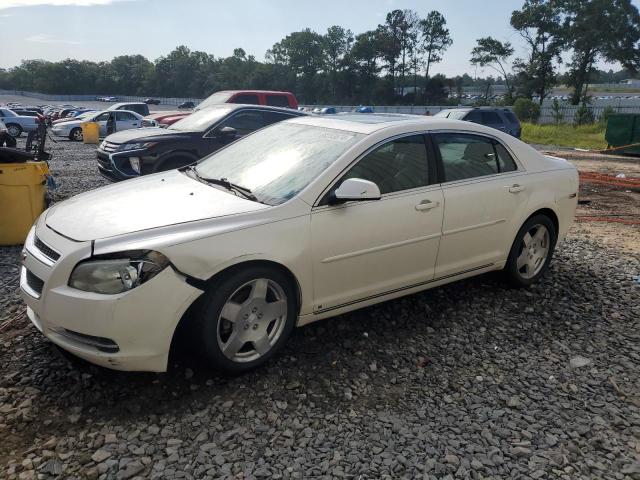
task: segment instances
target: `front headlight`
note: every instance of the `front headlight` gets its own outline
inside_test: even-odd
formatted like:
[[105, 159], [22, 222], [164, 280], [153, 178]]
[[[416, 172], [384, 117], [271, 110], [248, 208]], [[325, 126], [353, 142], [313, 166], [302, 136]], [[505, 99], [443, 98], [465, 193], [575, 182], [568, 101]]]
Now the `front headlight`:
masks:
[[121, 144], [117, 151], [139, 150], [149, 148], [155, 145], [158, 142], [135, 142], [133, 143]]
[[144, 283], [154, 277], [169, 265], [169, 260], [159, 252], [151, 251], [134, 251], [112, 254], [96, 259], [79, 263], [72, 272], [69, 282], [69, 286], [84, 291], [105, 294], [119, 294], [132, 289]]
[[130, 157], [129, 160], [132, 170], [139, 174], [140, 174], [140, 158], [138, 157]]

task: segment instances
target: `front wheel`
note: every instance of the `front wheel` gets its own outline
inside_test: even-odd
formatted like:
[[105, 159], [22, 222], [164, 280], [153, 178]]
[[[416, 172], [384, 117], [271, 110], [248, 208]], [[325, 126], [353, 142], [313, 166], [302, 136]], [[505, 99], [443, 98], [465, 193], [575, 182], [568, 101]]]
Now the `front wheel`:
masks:
[[70, 132], [69, 137], [69, 139], [73, 141], [83, 141], [83, 133], [81, 128], [75, 128]]
[[20, 137], [22, 132], [22, 127], [21, 129], [20, 125], [14, 124], [7, 124], [6, 126], [8, 134], [15, 138], [19, 138]]
[[540, 279], [547, 270], [553, 255], [557, 236], [556, 230], [552, 221], [546, 215], [536, 215], [528, 220], [520, 229], [512, 246], [505, 268], [505, 272], [510, 283], [519, 287], [531, 285]]
[[278, 352], [286, 342], [294, 327], [297, 315], [297, 304], [295, 292], [288, 277], [278, 270], [266, 267], [250, 267], [231, 274], [213, 287], [202, 300], [197, 316], [198, 327], [195, 332], [200, 338], [205, 356], [213, 366], [230, 373], [240, 373], [254, 368], [266, 362]]

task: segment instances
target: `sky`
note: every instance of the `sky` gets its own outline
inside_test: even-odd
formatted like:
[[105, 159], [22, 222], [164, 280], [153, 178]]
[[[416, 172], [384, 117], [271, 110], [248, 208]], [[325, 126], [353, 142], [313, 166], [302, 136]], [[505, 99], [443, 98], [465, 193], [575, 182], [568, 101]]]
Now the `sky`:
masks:
[[[384, 21], [386, 13], [394, 9], [413, 9], [423, 18], [432, 10], [438, 10], [445, 16], [453, 41], [442, 62], [432, 68], [432, 74], [442, 73], [448, 76], [467, 74], [482, 76], [495, 73], [490, 70], [477, 69], [469, 63], [470, 52], [477, 38], [488, 36], [511, 42], [516, 50], [515, 56], [524, 56], [524, 44], [509, 24], [510, 12], [521, 7], [524, 0], [234, 0], [0, 0], [0, 67], [6, 68], [18, 65], [22, 59], [41, 59], [55, 61], [70, 58], [95, 61], [108, 60], [118, 55], [141, 54], [152, 60], [168, 53], [180, 44], [195, 50], [203, 50], [217, 57], [231, 55], [234, 48], [240, 47], [261, 61], [267, 49], [291, 32], [307, 28], [323, 33], [332, 25], [341, 25], [357, 34], [374, 28]], [[633, 4], [640, 7], [640, 0], [633, 0]]]

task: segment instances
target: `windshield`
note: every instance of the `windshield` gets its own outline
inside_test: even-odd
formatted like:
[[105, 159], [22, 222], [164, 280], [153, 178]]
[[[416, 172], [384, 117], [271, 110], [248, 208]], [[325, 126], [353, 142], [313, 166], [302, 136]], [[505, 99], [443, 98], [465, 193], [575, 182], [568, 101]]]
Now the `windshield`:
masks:
[[231, 96], [233, 92], [227, 92], [221, 91], [223, 92], [218, 92], [213, 94], [207, 98], [197, 106], [197, 110], [200, 110], [209, 106], [213, 105], [222, 104], [226, 103]]
[[294, 197], [350, 147], [360, 140], [364, 135], [352, 132], [285, 122], [263, 129], [240, 140], [202, 160], [197, 166], [197, 173], [203, 177], [220, 179], [225, 178], [230, 182], [248, 189], [262, 202], [272, 205], [280, 204]]
[[214, 106], [201, 110], [197, 111], [187, 116], [168, 127], [169, 130], [188, 131], [203, 131], [208, 129], [215, 123], [220, 120], [233, 110], [233, 108], [229, 106]]

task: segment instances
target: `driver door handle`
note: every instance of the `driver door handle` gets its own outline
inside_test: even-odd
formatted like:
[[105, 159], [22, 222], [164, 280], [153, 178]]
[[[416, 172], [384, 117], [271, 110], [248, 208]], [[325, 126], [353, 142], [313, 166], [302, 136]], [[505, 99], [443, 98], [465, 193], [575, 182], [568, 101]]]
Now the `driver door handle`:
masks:
[[425, 199], [415, 206], [416, 211], [426, 211], [435, 208], [439, 206], [439, 202], [433, 202], [427, 199]]
[[525, 190], [525, 186], [524, 186], [517, 184], [513, 184], [513, 185], [509, 187], [509, 192], [512, 193], [516, 193], [521, 192]]

